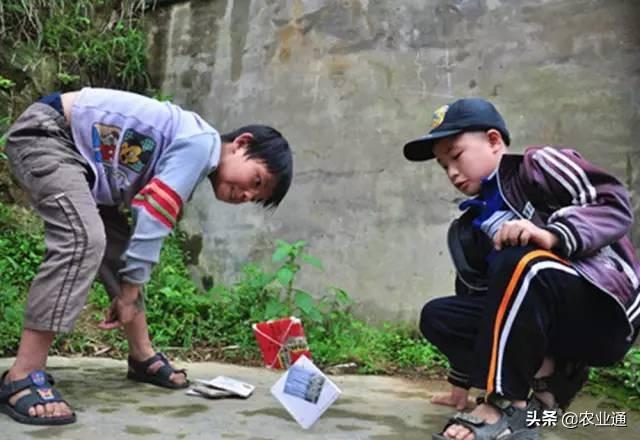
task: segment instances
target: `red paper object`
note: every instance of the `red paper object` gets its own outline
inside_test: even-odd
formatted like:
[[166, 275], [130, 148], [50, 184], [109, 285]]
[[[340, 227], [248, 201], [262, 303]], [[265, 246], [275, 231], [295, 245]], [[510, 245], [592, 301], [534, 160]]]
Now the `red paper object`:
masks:
[[267, 368], [282, 369], [288, 369], [302, 354], [311, 359], [311, 354], [309, 348], [300, 319], [293, 317], [258, 323], [252, 326], [257, 341], [262, 354], [264, 363]]

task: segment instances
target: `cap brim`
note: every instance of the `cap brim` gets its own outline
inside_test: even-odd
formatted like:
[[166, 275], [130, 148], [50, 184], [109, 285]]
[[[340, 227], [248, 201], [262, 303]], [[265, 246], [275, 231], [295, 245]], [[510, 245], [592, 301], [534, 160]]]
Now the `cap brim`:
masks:
[[446, 137], [461, 133], [464, 130], [458, 129], [453, 130], [449, 130], [431, 133], [425, 136], [409, 142], [404, 145], [403, 151], [405, 158], [411, 161], [423, 161], [435, 158], [433, 151], [433, 141]]

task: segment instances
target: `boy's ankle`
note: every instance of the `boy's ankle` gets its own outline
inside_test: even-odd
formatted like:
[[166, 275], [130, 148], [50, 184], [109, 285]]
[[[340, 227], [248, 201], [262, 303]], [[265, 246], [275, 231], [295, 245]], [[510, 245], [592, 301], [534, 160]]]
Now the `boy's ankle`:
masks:
[[553, 409], [556, 405], [556, 400], [554, 396], [551, 392], [547, 391], [543, 391], [541, 392], [535, 392], [534, 395], [544, 406], [547, 409]]
[[10, 368], [7, 374], [4, 379], [4, 383], [14, 382], [20, 380], [24, 379], [29, 376], [31, 372], [39, 369], [43, 370], [45, 368], [35, 368], [29, 371], [23, 371], [19, 369], [18, 370], [15, 366]]
[[523, 409], [527, 407], [527, 401], [525, 400], [516, 400], [512, 402], [513, 406], [520, 409]]
[[157, 353], [150, 347], [147, 348], [133, 349], [130, 348], [129, 353], [130, 357], [139, 362], [145, 361], [153, 356]]

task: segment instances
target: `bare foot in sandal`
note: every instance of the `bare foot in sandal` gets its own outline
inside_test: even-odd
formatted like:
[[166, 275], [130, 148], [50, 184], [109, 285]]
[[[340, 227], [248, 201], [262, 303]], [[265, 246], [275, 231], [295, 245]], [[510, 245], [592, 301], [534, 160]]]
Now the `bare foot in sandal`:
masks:
[[43, 425], [55, 425], [66, 424], [75, 422], [75, 414], [66, 402], [62, 398], [60, 394], [53, 386], [53, 378], [42, 371], [35, 371], [29, 374], [15, 374], [10, 371], [4, 374], [2, 380], [2, 387], [0, 387], [0, 400], [2, 404], [2, 411], [20, 423]]
[[[493, 405], [486, 403], [481, 403], [473, 410], [468, 414], [482, 420], [488, 425], [494, 425], [500, 420], [503, 415], [500, 410]], [[442, 434], [446, 439], [467, 440], [475, 440], [475, 434], [468, 428], [460, 424], [452, 424]], [[495, 437], [497, 439], [508, 436], [514, 432], [506, 425], [503, 432], [498, 432]], [[512, 406], [523, 409], [527, 407], [527, 401], [514, 401]]]
[[185, 388], [189, 386], [185, 369], [174, 369], [167, 358], [161, 353], [156, 353], [152, 345], [148, 330], [145, 313], [141, 312], [129, 323], [123, 326], [129, 345], [128, 371], [127, 376], [129, 379], [152, 384], [163, 387], [173, 389], [178, 389]]
[[452, 386], [451, 392], [435, 393], [431, 399], [431, 403], [439, 405], [447, 406], [455, 408], [460, 411], [461, 411], [471, 406], [468, 395], [468, 390], [457, 386]]
[[[175, 370], [175, 372], [169, 375], [169, 379], [173, 384], [178, 385], [185, 385], [187, 382], [187, 377], [186, 373], [182, 370]], [[152, 364], [148, 368], [149, 374], [155, 374], [164, 364], [162, 360], [158, 360]], [[172, 368], [174, 366], [168, 365]]]
[[189, 384], [187, 377], [186, 370], [174, 368], [164, 354], [160, 353], [155, 353], [141, 361], [130, 355], [128, 359], [128, 370], [127, 377], [130, 379], [172, 389], [177, 389], [186, 388]]

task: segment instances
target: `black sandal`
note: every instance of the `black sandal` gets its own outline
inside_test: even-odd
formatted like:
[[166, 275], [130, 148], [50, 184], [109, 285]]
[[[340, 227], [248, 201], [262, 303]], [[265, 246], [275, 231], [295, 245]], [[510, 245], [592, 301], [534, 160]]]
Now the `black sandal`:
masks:
[[[172, 389], [182, 389], [187, 388], [190, 384], [187, 378], [187, 374], [185, 369], [175, 369], [170, 365], [169, 361], [164, 354], [159, 352], [150, 358], [144, 361], [137, 361], [130, 356], [128, 358], [128, 365], [129, 369], [127, 374], [127, 378], [139, 382], [148, 383], [162, 387]], [[182, 384], [178, 384], [171, 381], [170, 378], [173, 373], [180, 373], [185, 375], [185, 382]], [[149, 372], [149, 367], [160, 360], [164, 364], [158, 370], [152, 373]]]
[[[61, 402], [70, 406], [62, 397], [59, 391], [53, 387], [55, 381], [51, 375], [39, 370], [35, 370], [26, 378], [21, 380], [5, 383], [4, 380], [9, 371], [5, 371], [2, 375], [0, 389], [0, 412], [4, 413], [20, 423], [34, 425], [64, 425], [74, 423], [76, 420], [75, 412], [68, 416], [62, 417], [46, 417], [30, 416], [29, 409], [37, 405], [45, 405], [49, 403], [54, 403]], [[30, 389], [30, 393], [19, 398], [14, 405], [9, 404], [9, 399], [17, 393], [26, 389]]]
[[577, 362], [557, 361], [554, 371], [550, 376], [539, 378], [534, 378], [530, 386], [535, 393], [548, 392], [553, 395], [556, 403], [551, 409], [566, 411], [572, 401], [588, 380], [590, 371], [589, 367], [585, 364]]

